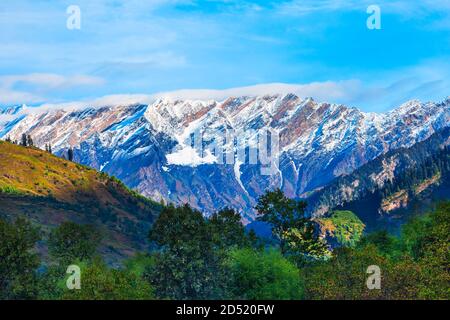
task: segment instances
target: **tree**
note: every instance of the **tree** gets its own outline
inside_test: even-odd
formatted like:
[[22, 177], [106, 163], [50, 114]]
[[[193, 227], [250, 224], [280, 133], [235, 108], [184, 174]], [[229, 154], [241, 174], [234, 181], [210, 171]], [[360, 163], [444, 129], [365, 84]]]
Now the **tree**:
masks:
[[[356, 249], [345, 247], [338, 248], [334, 250], [332, 259], [325, 261], [317, 261], [303, 270], [303, 276], [305, 280], [306, 299], [328, 300], [333, 299], [341, 300], [368, 299], [377, 299], [382, 298], [382, 292], [379, 290], [369, 290], [366, 285], [368, 275], [367, 268], [372, 265], [376, 265], [380, 267], [384, 276], [387, 266], [387, 260], [381, 256], [374, 246], [370, 246], [363, 248]], [[382, 287], [384, 287], [384, 277], [382, 277], [381, 282]]]
[[[159, 248], [155, 256], [155, 264], [146, 273], [146, 277], [151, 282], [160, 298], [181, 299], [220, 299], [226, 295], [227, 281], [227, 274], [223, 267], [223, 263], [226, 257], [225, 252], [221, 247], [230, 244], [231, 240], [222, 238], [212, 234], [211, 231], [228, 219], [235, 221], [231, 216], [224, 220], [224, 215], [217, 216], [211, 226], [199, 211], [191, 209], [188, 205], [177, 208], [170, 206], [164, 208], [150, 233], [150, 240]], [[226, 229], [234, 229], [226, 225]]]
[[274, 249], [260, 251], [248, 248], [244, 249], [236, 249], [231, 252], [227, 265], [230, 269], [233, 281], [230, 290], [232, 299], [247, 299], [252, 300], [275, 299], [299, 299], [303, 298], [302, 281], [300, 277], [299, 271], [296, 266], [283, 257], [279, 251]]
[[27, 145], [32, 147], [33, 145], [34, 147], [34, 143], [32, 138], [31, 135], [27, 135]]
[[92, 225], [81, 225], [71, 222], [64, 222], [50, 233], [48, 244], [50, 256], [62, 265], [67, 266], [76, 261], [88, 261], [92, 259], [96, 252], [96, 250], [101, 238], [99, 234]]
[[45, 144], [45, 151], [51, 153], [52, 153], [52, 148], [50, 142], [49, 144]]
[[71, 146], [68, 150], [68, 159], [69, 161], [73, 161], [73, 159], [74, 155], [73, 150]]
[[150, 268], [154, 267], [155, 263], [155, 258], [154, 254], [141, 253], [137, 253], [136, 255], [128, 259], [124, 262], [125, 270], [139, 277], [140, 277], [144, 276], [146, 271]]
[[[306, 297], [310, 299], [430, 299], [450, 299], [449, 287], [450, 279], [448, 264], [449, 259], [450, 227], [450, 201], [439, 205], [434, 212], [411, 220], [402, 227], [401, 237], [394, 238], [385, 232], [376, 232], [365, 237], [356, 248], [338, 248], [333, 251], [333, 256], [330, 260], [315, 262], [302, 270], [305, 279]], [[381, 290], [368, 290], [366, 283], [368, 275], [366, 271], [369, 265], [377, 265], [381, 271]]]
[[109, 269], [104, 262], [98, 259], [94, 259], [93, 263], [85, 264], [81, 264], [81, 280], [82, 282], [80, 290], [65, 290], [62, 298], [73, 300], [143, 300], [154, 299], [153, 289], [148, 282], [144, 281], [138, 276], [126, 270]]
[[318, 237], [318, 233], [315, 230], [315, 223], [305, 215], [306, 202], [287, 198], [280, 189], [273, 191], [269, 191], [259, 198], [256, 208], [258, 212], [258, 220], [265, 222], [271, 225], [273, 234], [280, 242], [280, 247], [283, 254], [294, 254], [299, 260], [322, 257], [328, 255], [326, 243]]
[[25, 147], [27, 146], [28, 142], [27, 136], [26, 134], [22, 134], [22, 140], [21, 145]]
[[283, 234], [283, 240], [285, 241], [287, 249], [285, 250], [284, 254], [289, 257], [300, 266], [305, 264], [313, 260], [327, 259], [331, 256], [331, 252], [328, 249], [326, 241], [318, 237], [314, 227], [310, 225], [303, 228], [304, 229], [293, 228]]
[[39, 257], [34, 250], [39, 237], [39, 230], [23, 219], [19, 218], [13, 224], [0, 219], [0, 299], [32, 299], [36, 297], [37, 293], [37, 281], [36, 270], [39, 265]]
[[449, 247], [450, 241], [450, 202], [448, 201], [439, 204], [434, 211], [424, 216], [416, 218], [407, 223], [402, 229], [401, 240], [401, 244], [406, 254], [410, 255], [415, 262], [422, 268], [421, 279], [418, 283], [421, 287], [418, 291], [419, 298], [424, 299], [450, 299], [450, 293], [448, 285], [450, 282], [450, 271], [449, 267], [450, 255]]
[[150, 240], [162, 248], [175, 248], [180, 242], [187, 243], [195, 243], [205, 240], [206, 222], [201, 212], [193, 209], [187, 204], [178, 208], [171, 205], [163, 209], [149, 234]]
[[63, 295], [65, 290], [67, 290], [67, 286], [65, 280], [67, 276], [66, 272], [68, 266], [56, 264], [44, 268], [39, 274], [38, 279], [38, 300], [57, 300], [61, 299]]
[[217, 248], [227, 249], [234, 247], [242, 247], [252, 245], [252, 239], [246, 235], [245, 228], [241, 222], [241, 218], [240, 214], [231, 209], [226, 208], [215, 213], [209, 218], [208, 223], [213, 241]]
[[391, 235], [385, 230], [377, 231], [371, 233], [367, 235], [362, 238], [359, 245], [363, 248], [369, 244], [376, 246], [380, 253], [386, 256], [392, 256], [396, 254], [397, 242], [395, 237]]

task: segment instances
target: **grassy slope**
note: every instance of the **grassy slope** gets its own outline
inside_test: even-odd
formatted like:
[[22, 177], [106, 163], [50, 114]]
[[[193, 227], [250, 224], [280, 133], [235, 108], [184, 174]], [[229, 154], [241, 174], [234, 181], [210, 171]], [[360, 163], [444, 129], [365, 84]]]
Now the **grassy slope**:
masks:
[[330, 216], [318, 219], [317, 220], [321, 229], [321, 233], [327, 237], [327, 239], [330, 243], [338, 245], [353, 246], [359, 241], [362, 236], [365, 226], [363, 222], [351, 211], [341, 211], [337, 210], [332, 212]]
[[96, 224], [102, 231], [104, 239], [100, 250], [107, 260], [114, 262], [139, 250], [145, 249], [148, 229], [160, 210], [159, 205], [144, 198], [129, 190], [119, 181], [95, 170], [54, 156], [41, 150], [33, 148], [27, 148], [0, 141], [0, 217], [11, 219], [21, 216], [25, 216], [42, 226], [44, 232], [66, 220], [70, 220], [75, 222]]

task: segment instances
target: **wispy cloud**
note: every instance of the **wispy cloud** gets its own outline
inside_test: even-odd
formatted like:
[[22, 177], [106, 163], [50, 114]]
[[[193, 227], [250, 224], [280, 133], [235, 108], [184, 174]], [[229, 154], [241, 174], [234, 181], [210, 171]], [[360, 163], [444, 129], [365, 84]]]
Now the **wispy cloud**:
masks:
[[[77, 101], [119, 93], [134, 94], [172, 91], [185, 88], [239, 88], [224, 93], [235, 95], [246, 92], [243, 87], [262, 94], [287, 88], [302, 96], [312, 96], [318, 100], [344, 103], [377, 110], [391, 107], [398, 101], [412, 97], [434, 99], [445, 95], [448, 83], [450, 42], [446, 30], [450, 30], [450, 0], [272, 0], [129, 0], [76, 0], [82, 12], [82, 28], [78, 31], [66, 30], [66, 6], [73, 2], [17, 0], [13, 1], [0, 1], [0, 71], [0, 104]], [[383, 17], [383, 32], [368, 32], [365, 12], [368, 5], [374, 3], [381, 6]], [[191, 94], [207, 99], [225, 95], [221, 90], [176, 91], [183, 96]], [[299, 85], [277, 87], [276, 83], [291, 83]], [[263, 83], [271, 85], [248, 87]]]
[[104, 84], [104, 80], [98, 77], [82, 75], [64, 76], [56, 74], [38, 73], [31, 73], [33, 74], [8, 75], [0, 76], [0, 103], [6, 104], [19, 103], [35, 103], [45, 101], [45, 97], [41, 95], [51, 90], [65, 90], [78, 87], [89, 86], [99, 86]]
[[37, 103], [45, 101], [45, 98], [36, 95], [28, 92], [13, 90], [5, 88], [0, 88], [0, 104], [7, 105], [13, 104], [30, 103]]
[[140, 56], [133, 56], [115, 59], [101, 63], [99, 67], [91, 72], [92, 74], [104, 76], [111, 75], [120, 76], [124, 75], [148, 73], [152, 70], [157, 69], [161, 70], [178, 68], [186, 65], [187, 63], [186, 58], [169, 51], [170, 52], [158, 52]]
[[370, 5], [374, 4], [380, 6], [383, 12], [402, 15], [405, 17], [421, 16], [433, 13], [450, 13], [450, 2], [446, 0], [422, 0], [418, 1], [414, 0], [290, 0], [280, 2], [277, 7], [280, 13], [296, 15], [303, 14], [310, 14], [320, 12], [324, 13], [332, 11], [347, 11], [364, 10]]
[[231, 97], [254, 96], [259, 96], [281, 94], [295, 94], [301, 97], [313, 97], [318, 100], [325, 101], [333, 101], [345, 99], [356, 88], [361, 84], [356, 80], [346, 80], [348, 81], [331, 82], [333, 81], [311, 83], [307, 84], [296, 84], [274, 83], [226, 89], [222, 90], [200, 89], [189, 89], [158, 93], [153, 95], [155, 98], [191, 100], [215, 100], [220, 101]]
[[362, 80], [359, 87], [350, 94], [346, 103], [368, 110], [374, 110], [387, 111], [409, 100], [436, 101], [440, 101], [450, 96], [450, 63], [443, 59], [434, 59], [425, 61], [417, 65], [391, 70], [385, 70], [370, 74], [375, 81]]
[[304, 16], [316, 14], [359, 12], [364, 12], [368, 6], [374, 4], [380, 6], [382, 13], [395, 15], [405, 20], [417, 20], [421, 21], [429, 17], [433, 17], [431, 21], [422, 22], [422, 28], [438, 30], [450, 30], [450, 1], [446, 0], [289, 0], [280, 2], [276, 7], [277, 13], [281, 15], [294, 16]]
[[14, 75], [0, 76], [0, 85], [3, 87], [10, 88], [15, 86], [19, 84], [24, 84], [33, 85], [40, 88], [45, 89], [65, 88], [78, 86], [91, 85], [98, 85], [103, 84], [103, 79], [96, 77], [81, 75], [76, 75], [68, 77], [56, 74], [36, 73], [20, 75]]
[[[150, 104], [159, 99], [178, 100], [211, 100], [222, 101], [230, 97], [258, 96], [293, 93], [302, 98], [312, 97], [317, 101], [321, 102], [340, 103], [367, 111], [388, 111], [399, 106], [406, 101], [415, 99], [425, 101], [440, 101], [450, 96], [450, 65], [442, 61], [437, 60], [425, 62], [421, 65], [383, 73], [383, 79], [371, 83], [358, 79], [352, 79], [340, 81], [333, 81], [315, 82], [303, 84], [272, 83], [219, 90], [203, 89], [189, 89], [163, 92], [151, 94], [129, 94], [109, 95], [92, 100], [75, 101], [53, 104], [46, 103], [36, 107], [26, 108], [22, 113], [33, 113], [46, 111], [54, 109], [75, 110], [94, 107], [95, 108], [109, 106], [124, 106], [136, 104]], [[30, 99], [36, 98], [31, 95]], [[19, 92], [16, 94], [27, 94]]]

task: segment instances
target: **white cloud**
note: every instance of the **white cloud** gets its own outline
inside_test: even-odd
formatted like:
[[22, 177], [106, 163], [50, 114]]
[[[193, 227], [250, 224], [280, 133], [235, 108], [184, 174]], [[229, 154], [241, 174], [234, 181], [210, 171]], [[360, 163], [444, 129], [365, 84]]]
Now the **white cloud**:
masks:
[[64, 88], [80, 86], [93, 85], [99, 85], [103, 84], [103, 80], [101, 78], [82, 75], [64, 76], [56, 74], [46, 73], [30, 73], [32, 74], [16, 75], [12, 75], [0, 76], [0, 86], [4, 88], [11, 88], [19, 84], [33, 85], [42, 89], [47, 89]]
[[360, 90], [361, 86], [360, 81], [356, 80], [346, 80], [348, 81], [331, 82], [318, 82], [307, 84], [289, 84], [279, 83], [265, 84], [219, 90], [207, 89], [189, 89], [151, 94], [124, 94], [110, 95], [91, 100], [85, 100], [62, 103], [46, 103], [36, 107], [31, 107], [27, 108], [26, 112], [42, 112], [52, 109], [75, 110], [91, 107], [96, 108], [108, 106], [124, 106], [138, 104], [150, 104], [159, 99], [176, 100], [211, 100], [222, 101], [230, 97], [271, 95], [292, 93], [304, 98], [307, 97], [312, 97], [317, 100], [334, 102], [335, 100], [352, 99], [352, 93]]
[[[288, 18], [297, 18], [297, 21], [290, 26], [288, 30], [298, 33], [310, 36], [313, 34], [328, 37], [324, 31], [330, 27], [336, 27], [337, 14], [348, 13], [358, 13], [366, 14], [367, 8], [371, 5], [376, 5], [380, 6], [382, 14], [387, 14], [394, 15], [402, 22], [412, 22], [416, 26], [425, 30], [450, 30], [450, 0], [342, 0], [284, 0], [282, 1], [274, 1], [262, 8], [268, 14], [280, 20]], [[328, 14], [331, 19], [326, 19]], [[336, 17], [331, 16], [336, 13]]]
[[[300, 84], [273, 83], [219, 90], [209, 89], [189, 89], [148, 94], [125, 94], [109, 95], [93, 100], [75, 101], [57, 104], [45, 103], [38, 107], [27, 108], [26, 112], [39, 112], [54, 109], [76, 110], [89, 107], [120, 106], [138, 104], [152, 104], [156, 99], [222, 101], [230, 97], [271, 95], [292, 93], [302, 98], [311, 97], [320, 102], [340, 103], [370, 111], [386, 111], [412, 99], [440, 101], [449, 95], [450, 81], [450, 65], [444, 58], [425, 61], [418, 65], [400, 69], [382, 71], [375, 73], [360, 75], [366, 77], [366, 80], [357, 76], [352, 80], [316, 82]], [[5, 90], [0, 87], [0, 103], [9, 100], [19, 103], [29, 103], [29, 101], [44, 101], [42, 97], [21, 91]], [[71, 81], [63, 80], [59, 77], [44, 77], [29, 76], [25, 77], [14, 77], [15, 81], [19, 78], [43, 84], [49, 87], [60, 85], [71, 82], [73, 84], [90, 83], [90, 79], [76, 78]]]
[[153, 96], [144, 94], [118, 94], [116, 95], [110, 95], [98, 98], [94, 100], [76, 101], [61, 103], [54, 104], [50, 103], [46, 103], [39, 106], [35, 107], [28, 108], [26, 112], [43, 112], [49, 110], [55, 109], [68, 110], [76, 110], [88, 108], [96, 108], [112, 106], [126, 106], [138, 104], [150, 104], [156, 100]]
[[112, 60], [111, 63], [114, 64], [119, 64], [127, 66], [132, 66], [134, 65], [142, 67], [143, 66], [166, 67], [173, 67], [182, 66], [186, 64], [186, 57], [177, 55], [172, 52], [158, 52], [152, 54], [134, 57], [130, 57], [123, 59]]
[[44, 98], [41, 97], [37, 95], [27, 92], [12, 90], [8, 88], [1, 88], [0, 86], [0, 104], [7, 105], [11, 104], [32, 103], [38, 103], [44, 101]]
[[63, 90], [83, 86], [98, 86], [103, 84], [104, 80], [98, 77], [82, 75], [64, 76], [56, 74], [46, 73], [30, 73], [32, 74], [12, 75], [6, 75], [0, 76], [0, 104], [6, 104], [29, 103], [36, 103], [46, 101], [42, 94], [51, 90]]
[[418, 1], [404, 0], [324, 0], [292, 0], [290, 1], [281, 2], [277, 7], [278, 9], [278, 13], [290, 15], [303, 15], [320, 12], [352, 11], [359, 10], [364, 10], [370, 5], [376, 4], [381, 7], [382, 12], [390, 13], [399, 15], [405, 18], [409, 18], [426, 15], [431, 13], [448, 14], [450, 13], [450, 1], [446, 0], [422, 0]]
[[230, 97], [249, 96], [257, 96], [294, 93], [300, 97], [313, 97], [318, 100], [325, 101], [333, 101], [337, 99], [343, 99], [348, 97], [350, 93], [361, 86], [359, 80], [348, 80], [335, 82], [331, 81], [323, 82], [317, 82], [306, 84], [291, 84], [277, 83], [265, 84], [243, 87], [220, 90], [199, 89], [189, 90], [182, 90], [158, 93], [153, 95], [155, 98], [189, 100], [215, 100], [220, 101]]
[[[124, 94], [110, 95], [91, 100], [84, 100], [59, 103], [45, 103], [35, 107], [26, 107], [21, 113], [23, 114], [44, 112], [57, 109], [70, 111], [88, 108], [98, 108], [108, 106], [125, 106], [139, 104], [151, 104], [159, 99], [174, 100], [211, 100], [222, 101], [230, 97], [272, 95], [293, 93], [303, 98], [308, 97], [312, 97], [317, 100], [333, 102], [338, 101], [351, 100], [353, 93], [360, 92], [361, 85], [359, 81], [355, 80], [347, 80], [349, 81], [331, 82], [333, 81], [304, 84], [290, 84], [276, 83], [234, 88], [221, 90], [201, 89], [190, 89], [152, 94]], [[22, 92], [17, 92], [4, 95], [0, 89], [0, 98], [5, 96], [5, 99], [0, 99], [0, 103], [6, 104], [40, 102], [44, 101], [43, 98], [35, 96]]]
[[100, 64], [100, 66], [93, 72], [96, 74], [105, 75], [107, 76], [112, 74], [117, 75], [128, 75], [135, 72], [143, 73], [156, 69], [170, 69], [185, 66], [187, 62], [185, 57], [169, 51], [170, 52], [161, 52], [151, 53], [146, 55], [126, 57], [122, 57], [119, 59], [113, 59]]

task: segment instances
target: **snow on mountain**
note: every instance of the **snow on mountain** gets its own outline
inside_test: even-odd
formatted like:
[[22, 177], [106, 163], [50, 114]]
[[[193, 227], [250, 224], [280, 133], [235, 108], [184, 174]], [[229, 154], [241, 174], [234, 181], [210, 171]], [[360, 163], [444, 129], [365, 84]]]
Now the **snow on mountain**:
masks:
[[[0, 110], [0, 137], [20, 140], [22, 133], [31, 134], [36, 144], [41, 147], [50, 142], [56, 154], [62, 154], [70, 147], [74, 147], [76, 160], [119, 177], [131, 187], [150, 197], [176, 203], [189, 203], [209, 213], [224, 206], [238, 208], [246, 219], [251, 220], [256, 199], [266, 189], [280, 187], [291, 197], [300, 196], [322, 187], [338, 176], [348, 174], [365, 163], [390, 150], [410, 146], [427, 138], [437, 130], [450, 125], [450, 100], [437, 103], [408, 102], [394, 110], [383, 114], [367, 113], [342, 105], [316, 102], [311, 98], [303, 99], [293, 94], [272, 94], [270, 95], [231, 97], [221, 101], [209, 100], [180, 100], [166, 97], [144, 104], [99, 105], [73, 108], [67, 103], [64, 108], [43, 108], [38, 111], [25, 106]], [[252, 150], [258, 146], [258, 134], [262, 130], [270, 130], [274, 142], [275, 134], [280, 138], [277, 150], [270, 150], [271, 156], [278, 158], [270, 175], [262, 174], [263, 163], [251, 163]], [[255, 155], [260, 158], [262, 154], [259, 149]]]

